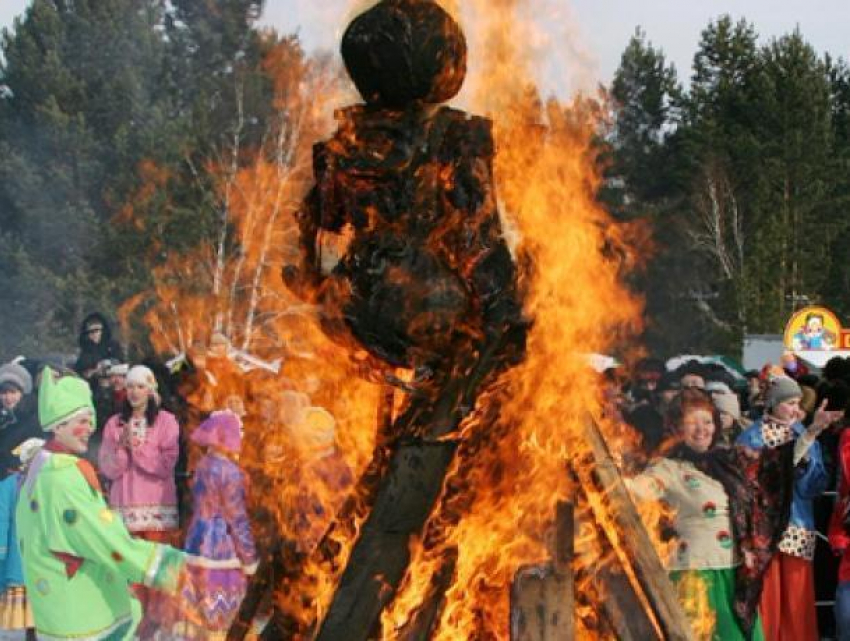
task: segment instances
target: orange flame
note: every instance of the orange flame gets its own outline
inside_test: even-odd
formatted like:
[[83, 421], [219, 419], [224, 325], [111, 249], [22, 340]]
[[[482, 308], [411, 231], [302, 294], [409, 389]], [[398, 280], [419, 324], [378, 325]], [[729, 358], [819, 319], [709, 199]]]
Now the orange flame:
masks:
[[[475, 35], [482, 44], [465, 93], [471, 109], [494, 120], [497, 149], [495, 176], [505, 226], [523, 273], [527, 316], [533, 320], [526, 359], [488, 392], [463, 426], [458, 456], [440, 503], [421, 538], [413, 543], [411, 569], [382, 622], [384, 639], [393, 639], [412, 619], [436, 581], [447, 584], [433, 639], [508, 638], [510, 584], [519, 566], [549, 559], [556, 502], [574, 498], [575, 486], [566, 468], [588, 453], [583, 433], [589, 415], [599, 422], [609, 443], [630, 443], [633, 438], [605, 409], [599, 377], [587, 366], [588, 353], [609, 353], [638, 331], [641, 305], [622, 285], [623, 272], [635, 266], [629, 243], [594, 198], [600, 184], [592, 141], [602, 115], [594, 100], [544, 101], [535, 86], [532, 61], [521, 44], [533, 34], [518, 16], [519, 0], [472, 0], [463, 8], [476, 14]], [[192, 399], [204, 411], [228, 404], [236, 393], [245, 405], [247, 436], [242, 461], [254, 480], [254, 510], [268, 516], [263, 535], [296, 541], [303, 552], [315, 545], [346, 491], [312, 473], [312, 464], [320, 458], [313, 446], [334, 444], [349, 476], [357, 477], [371, 458], [382, 411], [392, 413], [393, 403], [368, 373], [372, 363], [356, 346], [331, 343], [320, 326], [320, 310], [294, 297], [281, 281], [280, 271], [297, 253], [295, 214], [309, 183], [310, 145], [330, 130], [329, 107], [345, 104], [335, 71], [303, 62], [284, 44], [271, 51], [265, 68], [275, 80], [276, 106], [282, 117], [252, 161], [245, 163], [245, 150], [232, 150], [204, 168], [216, 187], [211, 195], [227, 219], [220, 232], [194, 254], [175, 256], [154, 272], [155, 290], [127, 302], [120, 315], [125, 325], [143, 318], [159, 351], [192, 353], [197, 366], [218, 376], [198, 378]], [[335, 533], [336, 556], [330, 564], [307, 568], [303, 579], [275, 597], [305, 620], [321, 619], [357, 534], [357, 522], [352, 529]], [[614, 561], [579, 514], [576, 547], [577, 563]], [[240, 353], [252, 355], [267, 365], [283, 354], [281, 373], [258, 369], [230, 377], [221, 376], [223, 369], [234, 372]], [[304, 419], [304, 408], [325, 408], [336, 422], [335, 436]], [[323, 506], [326, 520], [302, 529], [296, 522], [306, 500]], [[603, 633], [582, 623], [593, 619], [592, 605], [577, 603], [578, 638], [597, 638]], [[230, 357], [206, 350], [214, 334], [223, 334], [229, 343]], [[345, 235], [322, 238], [330, 254], [339, 253]], [[169, 177], [149, 166], [149, 182], [162, 185]], [[140, 225], [131, 205], [121, 212], [123, 222]], [[138, 206], [147, 206], [152, 193], [148, 186], [138, 194]], [[592, 593], [596, 588], [586, 575], [578, 591]], [[459, 1], [445, 0], [446, 8], [458, 15]]]
[[[641, 306], [621, 284], [627, 245], [593, 196], [601, 180], [595, 169], [592, 141], [600, 115], [593, 101], [578, 99], [567, 106], [554, 99], [544, 103], [532, 82], [533, 74], [521, 47], [530, 30], [518, 17], [519, 1], [471, 2], [485, 23], [474, 25], [485, 45], [476, 69], [487, 70], [472, 78], [473, 110], [493, 118], [497, 142], [496, 179], [508, 228], [515, 229], [517, 257], [528, 269], [526, 311], [533, 320], [526, 360], [500, 383], [508, 391], [498, 397], [500, 429], [481, 420], [468, 422], [464, 435], [469, 442], [489, 431], [485, 447], [478, 447], [470, 457], [460, 453], [454, 479], [474, 495], [457, 526], [430, 549], [417, 543], [413, 568], [392, 609], [384, 615], [384, 639], [393, 639], [425, 597], [433, 577], [451, 548], [457, 555], [454, 582], [447, 595], [434, 639], [507, 638], [509, 586], [518, 567], [547, 559], [556, 501], [573, 498], [574, 488], [566, 471], [568, 463], [579, 459], [587, 449], [583, 438], [588, 412], [601, 421], [610, 442], [624, 438], [622, 426], [604, 418], [599, 380], [586, 364], [587, 353], [608, 353], [638, 328]], [[580, 536], [579, 555], [593, 539]]]
[[[331, 129], [332, 106], [351, 101], [339, 82], [340, 72], [323, 59], [304, 59], [295, 41], [286, 39], [271, 49], [263, 66], [274, 82], [276, 118], [258, 150], [243, 146], [237, 129], [230, 142], [202, 167], [192, 168], [215, 208], [217, 225], [191, 253], [172, 252], [164, 263], [153, 270], [153, 288], [126, 301], [118, 315], [126, 333], [143, 326], [158, 354], [187, 356], [198, 372], [187, 379], [181, 390], [195, 411], [206, 412], [227, 407], [244, 414], [246, 432], [241, 461], [253, 480], [252, 504], [258, 538], [268, 543], [283, 539], [296, 542], [300, 554], [315, 546], [350, 485], [371, 458], [384, 390], [362, 373], [370, 368], [358, 347], [333, 344], [323, 333], [319, 308], [292, 295], [281, 279], [281, 268], [294, 262], [299, 250], [296, 216], [311, 179], [312, 144]], [[141, 168], [146, 183], [116, 219], [116, 223], [141, 228], [152, 206], [171, 212], [177, 204], [154, 202], [167, 188], [171, 175], [149, 162]], [[334, 588], [336, 575], [325, 568], [311, 568], [306, 585], [292, 586], [306, 619], [320, 615]], [[342, 566], [355, 533], [342, 533], [336, 562]], [[328, 256], [338, 252], [346, 239], [329, 235], [322, 239]], [[318, 505], [325, 512], [322, 521], [302, 522], [305, 510], [314, 513]]]

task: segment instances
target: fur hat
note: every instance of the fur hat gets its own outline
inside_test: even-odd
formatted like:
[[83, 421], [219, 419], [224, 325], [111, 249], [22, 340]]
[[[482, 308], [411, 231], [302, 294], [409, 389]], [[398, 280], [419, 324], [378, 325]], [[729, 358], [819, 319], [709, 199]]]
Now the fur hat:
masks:
[[95, 412], [90, 388], [87, 382], [73, 375], [61, 375], [49, 368], [45, 368], [42, 374], [38, 397], [38, 409], [39, 421], [44, 431], [52, 431], [59, 425], [81, 414], [89, 414], [94, 422]]
[[712, 399], [715, 406], [719, 412], [725, 413], [730, 415], [735, 419], [739, 421], [741, 417], [740, 404], [737, 394], [730, 392], [725, 393], [718, 393], [712, 394]]
[[802, 400], [803, 394], [802, 390], [796, 381], [786, 376], [778, 376], [772, 380], [766, 395], [766, 405], [768, 410], [772, 410], [778, 405], [793, 398], [798, 398]]
[[730, 394], [733, 392], [730, 388], [725, 382], [719, 381], [708, 381], [705, 387], [705, 391], [711, 394]]
[[119, 363], [115, 363], [110, 366], [106, 373], [110, 376], [121, 375], [126, 377], [128, 374], [130, 369], [128, 364]]
[[8, 363], [0, 367], [0, 388], [5, 384], [13, 384], [24, 394], [30, 394], [32, 391], [33, 383], [32, 378], [28, 371], [21, 365], [17, 363]]

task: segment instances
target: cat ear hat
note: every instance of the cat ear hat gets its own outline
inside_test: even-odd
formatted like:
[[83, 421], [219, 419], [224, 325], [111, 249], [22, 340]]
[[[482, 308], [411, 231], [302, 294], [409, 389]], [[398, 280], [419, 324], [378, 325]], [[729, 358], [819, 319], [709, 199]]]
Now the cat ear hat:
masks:
[[89, 415], [94, 422], [95, 412], [92, 398], [91, 390], [87, 382], [73, 375], [63, 375], [56, 372], [47, 366], [42, 372], [38, 396], [38, 416], [43, 431], [52, 432], [58, 426], [82, 415]]

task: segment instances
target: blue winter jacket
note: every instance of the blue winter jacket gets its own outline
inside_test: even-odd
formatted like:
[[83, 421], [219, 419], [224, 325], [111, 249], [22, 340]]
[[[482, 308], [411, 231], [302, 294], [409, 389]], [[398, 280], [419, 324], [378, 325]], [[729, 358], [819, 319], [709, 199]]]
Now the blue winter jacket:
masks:
[[13, 474], [0, 481], [0, 591], [4, 591], [12, 585], [24, 586], [22, 563], [17, 543], [15, 516], [18, 492], [19, 474]]
[[[820, 443], [816, 440], [808, 451], [808, 460], [802, 460], [795, 470], [795, 477], [789, 525], [797, 526], [811, 532], [815, 532], [815, 524], [813, 512], [813, 500], [824, 492], [828, 488], [830, 480], [824, 462]], [[762, 434], [762, 426], [764, 419], [759, 419], [739, 436], [737, 442], [753, 449], [760, 449], [765, 446]], [[805, 428], [802, 423], [798, 422], [791, 426], [797, 437], [801, 435]]]

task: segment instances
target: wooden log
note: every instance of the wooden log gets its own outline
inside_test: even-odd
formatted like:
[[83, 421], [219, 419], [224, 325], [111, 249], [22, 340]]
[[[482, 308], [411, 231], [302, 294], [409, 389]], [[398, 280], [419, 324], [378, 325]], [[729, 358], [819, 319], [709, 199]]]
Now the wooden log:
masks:
[[593, 576], [592, 581], [599, 599], [597, 605], [600, 614], [619, 641], [644, 641], [660, 638], [654, 617], [647, 610], [646, 604], [635, 591], [632, 583], [621, 568], [607, 564], [592, 569]]
[[525, 566], [517, 572], [511, 592], [511, 641], [574, 641], [573, 619], [574, 612], [572, 575], [562, 574], [556, 570], [554, 563]]
[[556, 568], [562, 573], [572, 573], [571, 565], [574, 557], [574, 549], [575, 527], [574, 507], [573, 503], [564, 501], [559, 501], [556, 507], [556, 531], [555, 552], [554, 559]]
[[394, 636], [399, 641], [428, 641], [436, 630], [445, 600], [445, 593], [454, 581], [457, 558], [457, 548], [452, 548], [444, 556], [443, 561], [438, 571], [433, 576], [429, 590], [422, 603], [413, 614], [408, 623]]
[[444, 477], [453, 457], [455, 445], [450, 443], [405, 444], [399, 447], [395, 454], [389, 471], [376, 499], [372, 512], [363, 527], [340, 582], [331, 607], [321, 627], [317, 639], [325, 641], [344, 639], [365, 641], [373, 629], [383, 609], [393, 596], [408, 567], [410, 538], [421, 530], [438, 496]]
[[517, 573], [511, 591], [511, 619], [510, 632], [512, 641], [573, 641], [575, 637], [575, 626], [574, 617], [575, 607], [574, 580], [571, 566], [573, 555], [574, 523], [573, 504], [562, 502], [557, 505], [555, 554], [553, 562], [523, 567]]
[[[458, 355], [458, 362], [475, 363], [462, 374], [452, 371], [447, 380], [436, 379], [435, 393], [429, 398], [414, 402], [393, 425], [394, 432], [414, 436], [398, 444], [391, 455], [389, 468], [377, 482], [377, 492], [367, 519], [363, 525], [316, 638], [320, 641], [366, 641], [374, 631], [383, 609], [392, 599], [407, 569], [410, 560], [409, 547], [411, 537], [421, 533], [442, 489], [445, 478], [454, 456], [456, 445], [450, 438], [457, 430], [462, 420], [473, 408], [477, 394], [505, 364], [517, 344], [517, 332], [524, 337], [524, 328], [518, 327], [493, 339], [477, 357]], [[276, 614], [274, 621], [283, 621], [285, 613]]]
[[267, 594], [273, 583], [273, 569], [275, 564], [272, 556], [262, 559], [255, 575], [250, 579], [247, 591], [236, 617], [227, 634], [226, 641], [243, 641], [249, 632], [260, 603]]
[[[682, 609], [666, 571], [658, 556], [612, 458], [599, 428], [592, 420], [587, 420], [585, 434], [588, 451], [572, 468], [582, 490], [586, 494], [597, 524], [609, 540], [622, 572], [607, 569], [597, 577], [609, 591], [613, 601], [609, 604], [615, 611], [619, 606], [620, 612], [613, 612], [613, 623], [618, 632], [623, 629], [626, 637], [645, 640], [651, 638], [680, 641], [693, 639], [692, 628]], [[629, 631], [634, 629], [634, 619], [642, 611], [651, 616], [654, 629], [652, 636], [631, 636]]]

